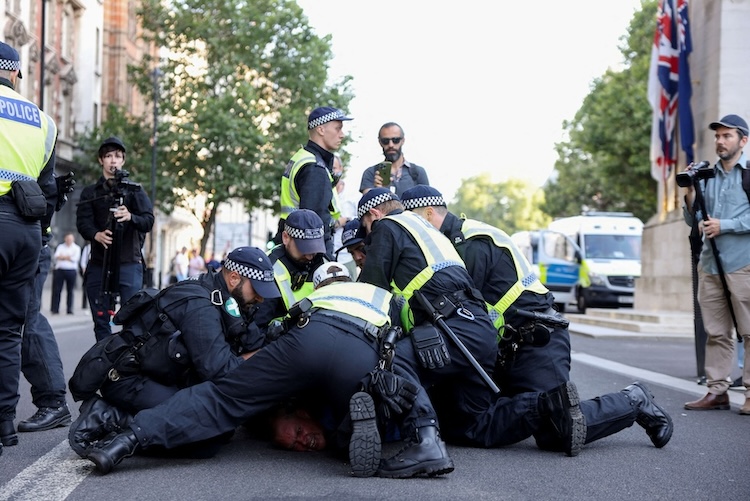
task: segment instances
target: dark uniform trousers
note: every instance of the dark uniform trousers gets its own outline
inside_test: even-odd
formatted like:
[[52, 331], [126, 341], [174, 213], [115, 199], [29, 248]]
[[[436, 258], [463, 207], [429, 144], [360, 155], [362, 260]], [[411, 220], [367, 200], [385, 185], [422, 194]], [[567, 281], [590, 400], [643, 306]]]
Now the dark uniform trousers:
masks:
[[0, 421], [15, 419], [15, 410], [19, 397], [18, 389], [20, 376], [22, 328], [33, 287], [33, 281], [38, 264], [41, 247], [41, 231], [39, 221], [27, 221], [20, 215], [12, 198], [8, 195], [0, 196], [0, 234], [4, 235], [0, 242]]
[[[91, 311], [94, 321], [95, 340], [99, 341], [112, 334], [110, 323], [111, 318], [107, 312], [108, 305], [100, 304], [103, 297], [102, 292], [103, 265], [89, 262], [86, 271], [84, 281]], [[118, 288], [120, 295], [120, 304], [123, 304], [140, 290], [143, 284], [143, 268], [142, 263], [120, 263]]]
[[32, 401], [37, 408], [50, 407], [57, 408], [65, 404], [66, 386], [61, 358], [58, 345], [53, 331], [47, 319], [40, 311], [43, 288], [50, 269], [51, 259], [51, 252], [49, 246], [44, 245], [39, 253], [38, 266], [38, 272], [34, 280], [34, 289], [29, 300], [21, 347], [22, 372], [31, 386]]
[[302, 395], [318, 399], [330, 407], [334, 421], [341, 424], [348, 415], [348, 406], [351, 396], [360, 389], [361, 382], [378, 363], [377, 343], [366, 336], [360, 328], [342, 319], [313, 314], [305, 327], [295, 327], [220, 379], [199, 384], [182, 390], [159, 406], [139, 412], [131, 426], [143, 447], [156, 445], [171, 448], [209, 438], [231, 431], [250, 418], [293, 396]]
[[[511, 364], [503, 370], [496, 370], [495, 378], [505, 396], [515, 396], [525, 392], [542, 392], [551, 390], [570, 380], [570, 335], [567, 329], [558, 328], [552, 332], [549, 343], [543, 347], [521, 346]], [[581, 410], [585, 417], [587, 429], [586, 444], [618, 432], [634, 424], [637, 412], [623, 392], [602, 395], [590, 400], [582, 400], [580, 404]], [[554, 444], [542, 433], [534, 433], [539, 444]]]

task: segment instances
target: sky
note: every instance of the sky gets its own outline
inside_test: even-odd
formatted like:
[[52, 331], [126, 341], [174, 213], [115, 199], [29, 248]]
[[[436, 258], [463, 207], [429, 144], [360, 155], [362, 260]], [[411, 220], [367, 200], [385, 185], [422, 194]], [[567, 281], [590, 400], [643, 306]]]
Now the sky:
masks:
[[618, 48], [635, 11], [640, 9], [640, 0], [547, 0], [503, 2], [476, 0], [445, 2], [430, 0], [400, 0], [396, 2], [375, 2], [371, 0], [297, 0], [318, 36], [331, 35], [333, 56], [328, 73], [333, 80], [351, 74], [354, 97], [348, 111], [355, 120], [345, 123], [345, 130], [353, 140], [344, 148], [351, 155], [345, 180], [347, 194], [356, 195], [363, 170], [383, 159], [377, 136], [380, 125], [393, 120], [403, 127], [406, 138], [403, 150], [406, 159], [426, 168], [432, 185], [450, 202], [463, 179], [489, 172], [494, 183], [517, 177], [540, 187], [552, 172], [556, 158], [554, 144], [565, 140], [561, 123], [574, 117], [593, 81], [609, 68], [619, 68], [623, 58]]

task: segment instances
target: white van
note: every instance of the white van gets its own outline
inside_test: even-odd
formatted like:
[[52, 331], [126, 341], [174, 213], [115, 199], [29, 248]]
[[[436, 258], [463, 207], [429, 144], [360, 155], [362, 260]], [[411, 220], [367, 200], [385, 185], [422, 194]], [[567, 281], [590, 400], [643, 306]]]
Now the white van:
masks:
[[560, 312], [564, 312], [567, 304], [575, 304], [575, 292], [578, 281], [580, 264], [580, 252], [577, 245], [568, 237], [560, 232], [549, 230], [534, 230], [514, 233], [511, 237], [513, 242], [533, 266], [539, 279], [554, 296], [556, 307]]
[[549, 224], [548, 229], [563, 233], [571, 238], [577, 245], [580, 251], [580, 262], [579, 279], [575, 289], [575, 302], [580, 312], [584, 312], [587, 307], [607, 307], [632, 306], [634, 301], [635, 279], [639, 277], [641, 272], [641, 243], [643, 223], [630, 212], [595, 212], [591, 211], [578, 216], [558, 219]]

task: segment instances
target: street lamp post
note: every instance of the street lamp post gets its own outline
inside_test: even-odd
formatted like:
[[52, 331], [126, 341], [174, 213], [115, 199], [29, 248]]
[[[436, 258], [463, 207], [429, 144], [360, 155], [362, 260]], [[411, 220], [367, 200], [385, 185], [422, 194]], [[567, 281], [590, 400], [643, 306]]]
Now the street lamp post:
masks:
[[[151, 199], [154, 210], [154, 214], [156, 217], [156, 180], [157, 158], [158, 132], [158, 108], [159, 86], [159, 77], [161, 73], [158, 67], [153, 70], [153, 124], [152, 141], [151, 164]], [[158, 287], [161, 288], [162, 282], [161, 271], [161, 267], [157, 265], [157, 254], [154, 247], [154, 231], [149, 232], [149, 242], [150, 264], [154, 267], [150, 270], [152, 283], [154, 271], [158, 268]]]

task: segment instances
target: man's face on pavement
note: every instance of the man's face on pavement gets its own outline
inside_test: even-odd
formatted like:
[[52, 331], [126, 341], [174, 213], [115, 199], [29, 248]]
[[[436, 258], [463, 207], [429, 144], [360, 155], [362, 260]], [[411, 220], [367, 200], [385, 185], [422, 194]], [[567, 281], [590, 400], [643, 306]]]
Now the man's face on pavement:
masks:
[[309, 416], [306, 411], [297, 409], [294, 413], [287, 414], [283, 414], [274, 418], [272, 425], [274, 430], [274, 442], [279, 446], [287, 450], [300, 451], [317, 451], [325, 448], [326, 442], [323, 430], [320, 425]]
[[[380, 130], [378, 139], [383, 151], [386, 160], [393, 162], [397, 161], [402, 156], [402, 148], [405, 141], [401, 128], [397, 126], [389, 126]], [[386, 143], [388, 144], [382, 144], [389, 139], [392, 139]], [[399, 140], [398, 144], [394, 143]]]

